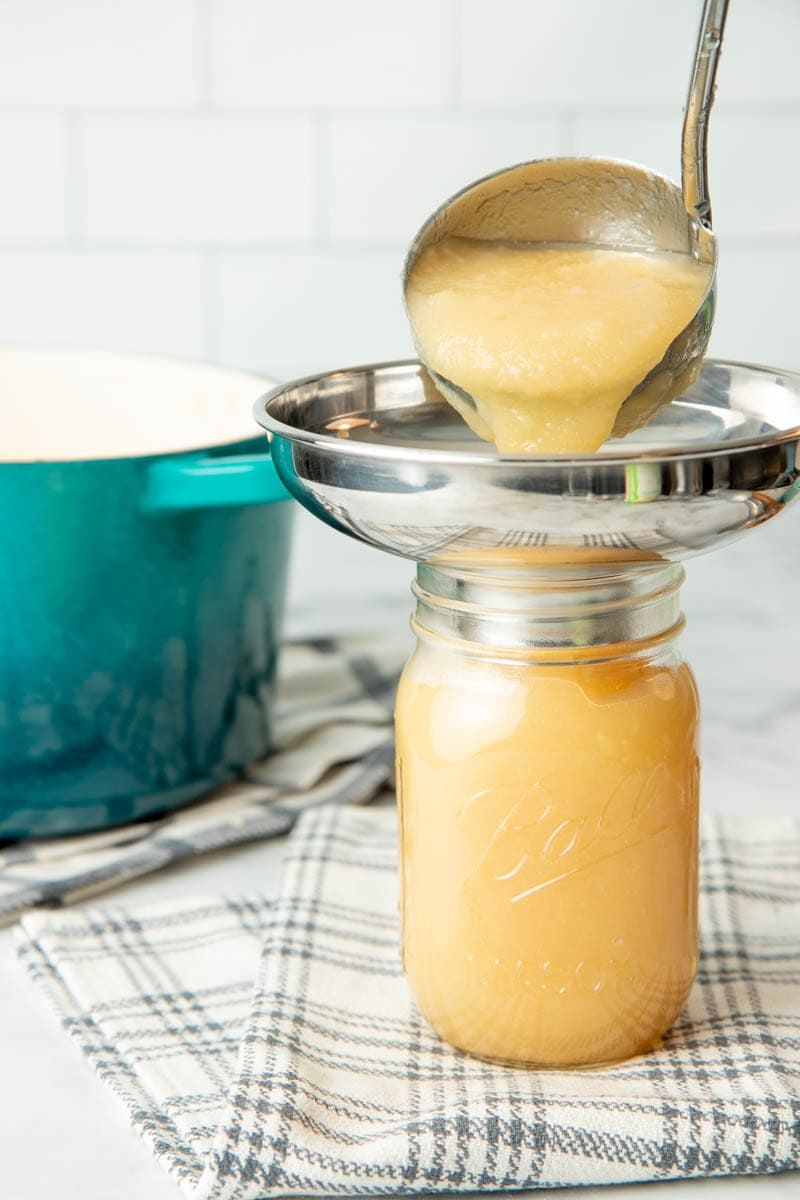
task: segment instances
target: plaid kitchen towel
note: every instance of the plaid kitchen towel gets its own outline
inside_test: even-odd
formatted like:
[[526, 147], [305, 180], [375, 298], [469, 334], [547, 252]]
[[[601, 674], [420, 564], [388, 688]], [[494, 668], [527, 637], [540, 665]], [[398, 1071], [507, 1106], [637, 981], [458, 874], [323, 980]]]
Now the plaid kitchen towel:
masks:
[[371, 635], [289, 642], [281, 653], [275, 729], [276, 752], [250, 769], [245, 778], [214, 793], [211, 797], [162, 818], [89, 835], [24, 842], [0, 848], [0, 925], [12, 922], [23, 910], [41, 906], [60, 906], [109, 889], [118, 884], [188, 858], [237, 843], [287, 833], [302, 810], [323, 803], [368, 803], [387, 784], [391, 785], [393, 773], [392, 713], [397, 677], [408, 651], [407, 639]]
[[247, 1200], [278, 1195], [397, 1194], [512, 1189], [779, 1171], [800, 1167], [800, 824], [789, 820], [765, 823], [707, 822], [703, 842], [702, 949], [698, 980], [683, 1016], [660, 1050], [623, 1064], [585, 1072], [517, 1070], [475, 1061], [442, 1044], [419, 1018], [402, 979], [398, 945], [395, 817], [393, 811], [327, 807], [304, 815], [290, 840], [281, 891], [276, 901], [211, 897], [174, 907], [29, 915], [20, 928], [20, 952], [34, 980], [48, 993], [69, 1033], [127, 1107], [131, 1121], [192, 1200]]

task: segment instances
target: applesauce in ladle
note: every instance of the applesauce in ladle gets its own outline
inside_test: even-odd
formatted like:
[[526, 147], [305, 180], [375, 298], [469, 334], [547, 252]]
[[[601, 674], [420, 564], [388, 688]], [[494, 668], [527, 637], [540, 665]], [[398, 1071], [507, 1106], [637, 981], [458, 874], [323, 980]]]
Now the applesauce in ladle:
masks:
[[[622, 405], [663, 357], [678, 334], [691, 322], [711, 284], [711, 266], [687, 254], [642, 252], [577, 245], [530, 245], [472, 238], [448, 237], [427, 247], [413, 265], [406, 287], [407, 307], [420, 357], [436, 374], [459, 389], [444, 391], [476, 434], [495, 443], [502, 453], [568, 453], [596, 451], [611, 434]], [[458, 401], [465, 392], [473, 404]], [[673, 398], [667, 390], [661, 401]]]

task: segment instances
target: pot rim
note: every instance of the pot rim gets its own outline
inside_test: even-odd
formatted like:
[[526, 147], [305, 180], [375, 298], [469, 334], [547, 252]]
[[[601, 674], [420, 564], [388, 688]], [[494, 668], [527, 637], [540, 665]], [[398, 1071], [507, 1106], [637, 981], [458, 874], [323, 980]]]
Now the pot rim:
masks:
[[[274, 388], [277, 382], [270, 374], [190, 356], [165, 354], [113, 348], [96, 345], [0, 341], [0, 357], [7, 351], [28, 352], [33, 355], [52, 353], [70, 355], [80, 355], [149, 363], [155, 366], [160, 363], [178, 367], [197, 368], [253, 382], [255, 398], [267, 388]], [[147, 463], [168, 458], [176, 458], [217, 451], [226, 452], [249, 444], [260, 445], [265, 434], [252, 417], [252, 405], [244, 404], [242, 412], [250, 415], [251, 434], [243, 428], [239, 436], [220, 441], [201, 440], [188, 446], [140, 453], [99, 454], [76, 457], [33, 457], [0, 458], [0, 468], [16, 466], [71, 467], [92, 464], [134, 462]]]

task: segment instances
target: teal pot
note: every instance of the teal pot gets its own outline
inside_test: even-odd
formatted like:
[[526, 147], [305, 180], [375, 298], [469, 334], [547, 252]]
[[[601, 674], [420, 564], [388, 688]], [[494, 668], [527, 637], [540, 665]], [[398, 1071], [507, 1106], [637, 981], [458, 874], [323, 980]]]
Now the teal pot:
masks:
[[262, 378], [211, 366], [93, 351], [6, 348], [0, 356], [0, 839], [63, 834], [110, 826], [171, 811], [236, 776], [270, 746], [272, 700], [286, 582], [292, 509], [261, 436], [250, 437], [250, 407], [265, 385]]

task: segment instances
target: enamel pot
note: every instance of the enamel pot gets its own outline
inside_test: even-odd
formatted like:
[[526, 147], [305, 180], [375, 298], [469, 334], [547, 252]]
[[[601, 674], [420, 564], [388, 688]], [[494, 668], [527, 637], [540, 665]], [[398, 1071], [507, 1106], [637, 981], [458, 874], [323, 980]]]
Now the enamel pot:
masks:
[[264, 388], [263, 378], [218, 367], [95, 351], [8, 347], [0, 356], [0, 839], [62, 834], [100, 828], [172, 811], [236, 776], [270, 747], [273, 690], [287, 574], [292, 504], [278, 479], [263, 436], [251, 434], [250, 406]]

